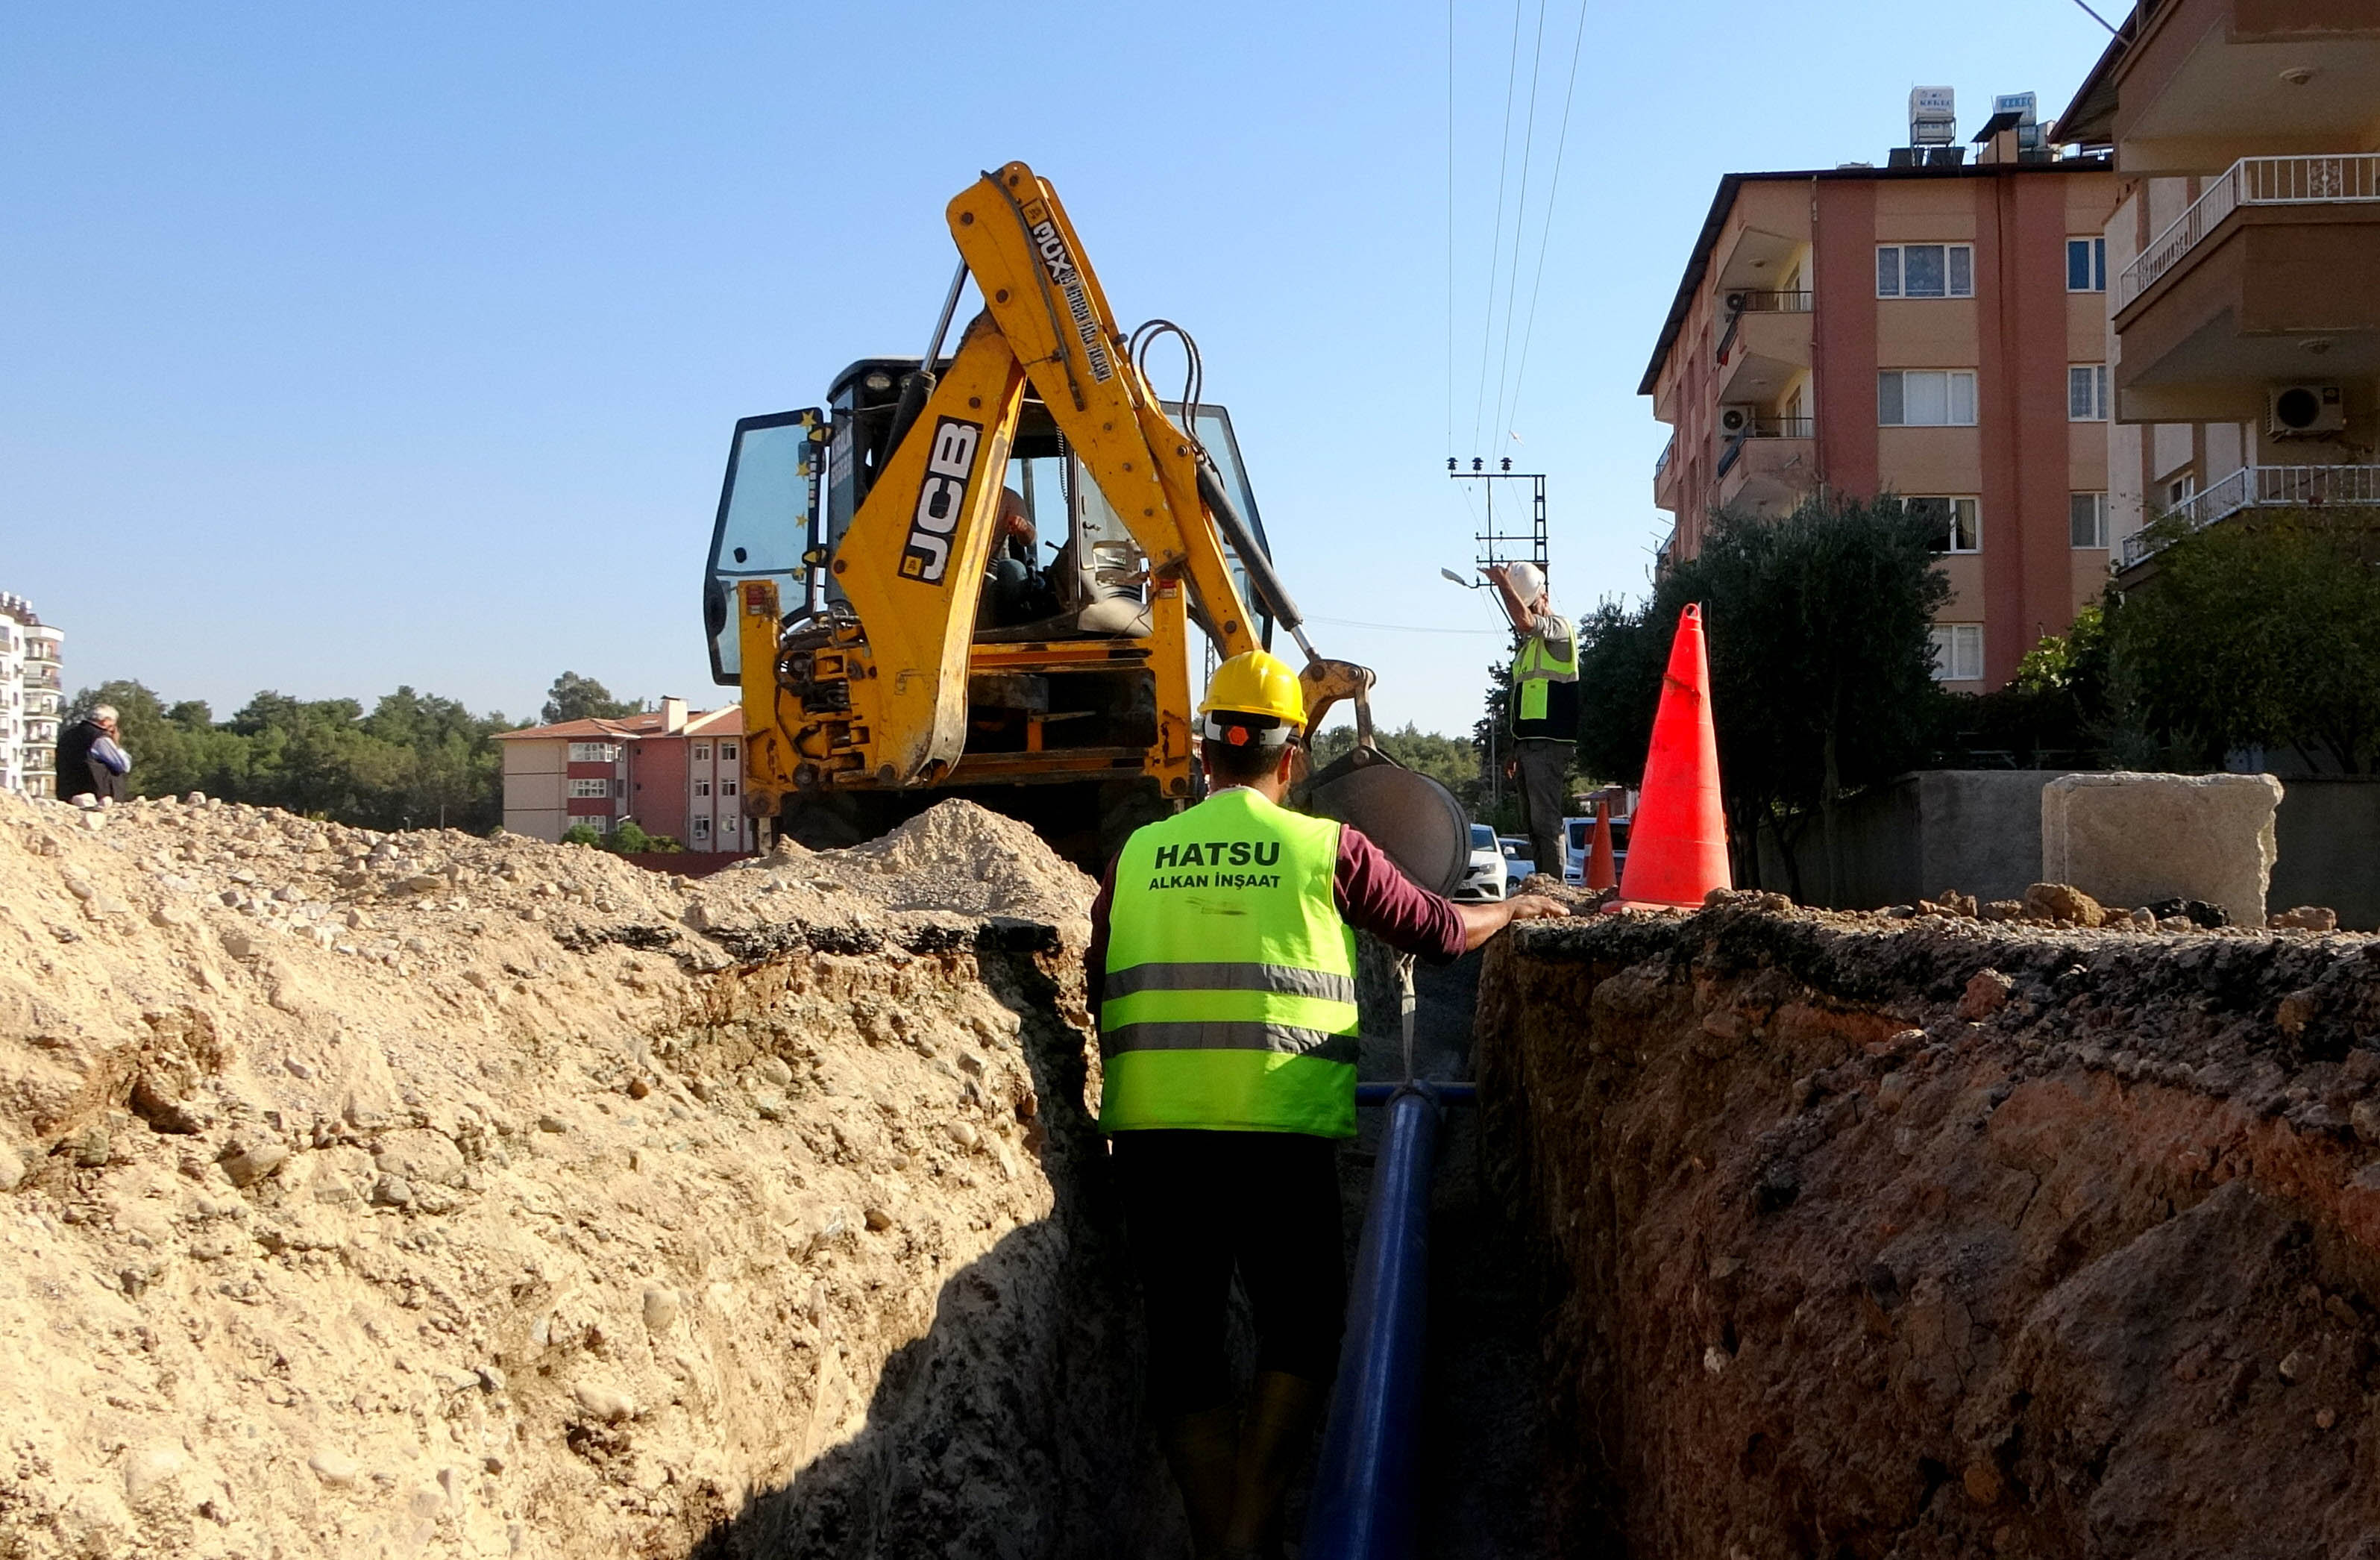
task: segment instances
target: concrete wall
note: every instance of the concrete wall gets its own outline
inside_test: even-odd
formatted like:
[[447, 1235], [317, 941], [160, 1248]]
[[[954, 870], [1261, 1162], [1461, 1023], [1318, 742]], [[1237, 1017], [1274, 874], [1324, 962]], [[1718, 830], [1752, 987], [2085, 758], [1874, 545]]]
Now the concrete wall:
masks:
[[[1829, 892], [1819, 825], [1814, 818], [1796, 844], [1803, 901], [1839, 908], [1872, 908], [1909, 903], [1952, 887], [1984, 900], [2018, 898], [2042, 873], [2041, 790], [2058, 773], [2038, 771], [1926, 771], [1902, 776], [1844, 807], [1840, 824], [1844, 880], [1840, 892]], [[2278, 852], [2265, 902], [2274, 913], [2301, 905], [2327, 906], [2338, 912], [2342, 929], [2380, 931], [2380, 777], [2321, 777], [2287, 779], [2277, 820]], [[1763, 835], [1760, 882], [1768, 889], [1786, 890], [1790, 881], [1772, 840]]]
[[2319, 777], [2285, 780], [2285, 795], [2277, 817], [2278, 852], [2265, 902], [2274, 913], [2302, 905], [2326, 906], [2338, 911], [2341, 927], [2360, 931], [2380, 930], [2380, 777]]
[[[2021, 897], [2026, 886], [2038, 879], [2041, 846], [2040, 798], [2049, 773], [2021, 771], [1926, 771], [1907, 774], [1844, 807], [1839, 822], [1844, 880], [1837, 891], [1828, 889], [1824, 839], [1814, 818], [1797, 843], [1795, 854], [1805, 901], [1832, 908], [1868, 908], [1910, 902], [1951, 888], [1986, 899]], [[1762, 882], [1770, 888], [1785, 887], [1789, 881], [1774, 844], [1763, 839]]]

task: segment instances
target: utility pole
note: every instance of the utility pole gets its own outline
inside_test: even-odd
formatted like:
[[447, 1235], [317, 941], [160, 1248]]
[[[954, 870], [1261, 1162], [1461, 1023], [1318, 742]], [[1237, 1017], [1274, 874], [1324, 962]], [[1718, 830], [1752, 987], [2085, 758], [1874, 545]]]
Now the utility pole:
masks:
[[[1483, 519], [1475, 538], [1476, 566], [1482, 570], [1490, 566], [1528, 561], [1544, 570], [1548, 561], [1548, 537], [1546, 476], [1541, 472], [1514, 472], [1511, 457], [1500, 457], [1496, 470], [1487, 469], [1483, 457], [1474, 456], [1466, 471], [1456, 457], [1449, 456], [1447, 465], [1451, 481], [1480, 483], [1484, 499]], [[1530, 507], [1525, 530], [1499, 530], [1496, 499], [1501, 482], [1528, 482]], [[1510, 689], [1505, 693], [1506, 709], [1489, 722], [1488, 776], [1490, 808], [1501, 806], [1501, 767], [1498, 752], [1503, 718], [1509, 717]], [[1508, 499], [1507, 515], [1512, 510]]]

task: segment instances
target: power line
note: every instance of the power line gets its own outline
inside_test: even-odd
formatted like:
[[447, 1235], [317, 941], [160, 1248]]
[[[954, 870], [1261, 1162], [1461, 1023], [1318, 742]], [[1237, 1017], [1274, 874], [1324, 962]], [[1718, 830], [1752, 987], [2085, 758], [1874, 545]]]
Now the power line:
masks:
[[1517, 77], [1517, 54], [1523, 0], [1515, 0], [1508, 72], [1507, 91], [1500, 149], [1497, 210], [1492, 226], [1495, 243], [1491, 250], [1477, 387], [1475, 398], [1475, 421], [1471, 444], [1475, 454], [1478, 448], [1480, 425], [1485, 408], [1485, 384], [1489, 347], [1494, 332], [1496, 274], [1501, 260], [1500, 234], [1509, 165], [1510, 123]]
[[1548, 0], [1539, 0], [1539, 13], [1533, 47], [1531, 87], [1524, 133], [1524, 152], [1516, 203], [1514, 245], [1507, 281], [1502, 348], [1499, 365], [1499, 391], [1497, 426], [1506, 429], [1505, 404], [1511, 360], [1512, 335], [1517, 299], [1517, 275], [1525, 225], [1527, 190], [1533, 158], [1535, 119], [1541, 69], [1543, 35]]
[[1531, 305], [1523, 333], [1522, 359], [1512, 384], [1512, 420], [1518, 422], [1518, 411], [1527, 361], [1534, 336], [1534, 323], [1541, 293], [1542, 278], [1562, 169], [1578, 65], [1581, 56], [1587, 0], [1581, 0], [1579, 16], [1553, 169], [1548, 187], [1546, 210], [1533, 283]]

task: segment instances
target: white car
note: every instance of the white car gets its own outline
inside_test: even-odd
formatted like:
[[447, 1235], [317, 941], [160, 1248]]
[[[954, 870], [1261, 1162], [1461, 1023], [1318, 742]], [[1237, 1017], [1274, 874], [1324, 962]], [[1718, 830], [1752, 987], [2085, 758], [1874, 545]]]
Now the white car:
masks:
[[1503, 848], [1491, 825], [1475, 823], [1471, 826], [1470, 863], [1463, 880], [1451, 897], [1459, 901], [1499, 901], [1507, 896], [1508, 876]]
[[1528, 839], [1517, 836], [1500, 836], [1499, 840], [1506, 860], [1508, 896], [1537, 869], [1534, 859], [1534, 847]]

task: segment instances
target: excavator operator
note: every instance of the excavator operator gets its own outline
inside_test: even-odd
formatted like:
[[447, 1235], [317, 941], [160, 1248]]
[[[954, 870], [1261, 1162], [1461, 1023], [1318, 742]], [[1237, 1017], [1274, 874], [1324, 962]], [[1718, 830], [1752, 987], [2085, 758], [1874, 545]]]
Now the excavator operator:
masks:
[[[1099, 1024], [1106, 1077], [1101, 1112], [1148, 1311], [1149, 1394], [1200, 1558], [1278, 1555], [1284, 1493], [1304, 1459], [1337, 1361], [1345, 1289], [1335, 1142], [1354, 1137], [1357, 1038], [1354, 930], [1364, 929], [1396, 949], [1441, 964], [1482, 945], [1511, 920], [1567, 913], [1542, 896], [1462, 906], [1415, 886], [1357, 829], [1282, 808], [1298, 758], [1306, 710], [1297, 674], [1273, 655], [1251, 651], [1220, 665], [1201, 703], [1201, 750], [1210, 794], [1196, 806], [1133, 833], [1114, 861], [1095, 903], [1086, 969]], [[1234, 1408], [1224, 1337], [1230, 1286], [1235, 1268], [1255, 1309], [1258, 1370], [1245, 1417]]]

